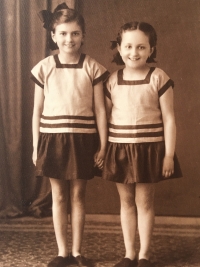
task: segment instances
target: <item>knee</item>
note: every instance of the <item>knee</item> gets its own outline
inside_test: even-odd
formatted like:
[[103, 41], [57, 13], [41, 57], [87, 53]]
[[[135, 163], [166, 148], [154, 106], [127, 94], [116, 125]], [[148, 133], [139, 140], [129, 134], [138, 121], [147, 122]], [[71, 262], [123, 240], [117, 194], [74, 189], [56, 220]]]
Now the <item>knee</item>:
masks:
[[65, 193], [61, 191], [62, 192], [55, 192], [52, 194], [53, 198], [53, 202], [54, 204], [56, 203], [58, 205], [66, 204], [68, 200], [68, 197], [66, 191]]
[[154, 203], [151, 199], [150, 201], [146, 200], [147, 201], [138, 201], [137, 204], [137, 209], [140, 210], [144, 210], [142, 211], [147, 212], [153, 209], [154, 207]]
[[144, 210], [146, 212], [150, 210], [154, 209], [154, 194], [149, 194], [151, 195], [140, 196], [136, 197], [136, 205], [138, 210]]
[[127, 210], [135, 208], [135, 197], [133, 196], [128, 196], [120, 199], [121, 203], [121, 208], [125, 209], [126, 210]]
[[74, 202], [74, 204], [83, 205], [84, 202], [85, 204], [85, 192], [84, 190], [80, 190], [82, 191], [71, 192], [70, 199], [71, 197], [71, 201], [72, 205]]

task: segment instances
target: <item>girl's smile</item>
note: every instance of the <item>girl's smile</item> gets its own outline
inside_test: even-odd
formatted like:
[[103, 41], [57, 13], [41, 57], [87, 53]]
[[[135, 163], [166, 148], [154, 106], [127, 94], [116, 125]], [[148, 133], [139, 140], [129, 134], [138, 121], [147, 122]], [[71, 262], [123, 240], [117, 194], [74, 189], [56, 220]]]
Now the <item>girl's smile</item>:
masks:
[[79, 54], [79, 50], [82, 44], [84, 37], [81, 29], [77, 22], [73, 21], [71, 22], [63, 23], [56, 26], [54, 34], [52, 31], [52, 38], [54, 41], [58, 46], [61, 54], [68, 54], [72, 56], [73, 55]]
[[149, 37], [139, 30], [129, 30], [127, 31], [122, 33], [122, 40], [121, 45], [118, 45], [118, 49], [121, 56], [126, 66], [127, 67], [133, 69], [138, 69], [142, 68], [146, 66], [146, 62], [148, 58], [152, 53], [154, 49], [150, 47], [149, 41]]

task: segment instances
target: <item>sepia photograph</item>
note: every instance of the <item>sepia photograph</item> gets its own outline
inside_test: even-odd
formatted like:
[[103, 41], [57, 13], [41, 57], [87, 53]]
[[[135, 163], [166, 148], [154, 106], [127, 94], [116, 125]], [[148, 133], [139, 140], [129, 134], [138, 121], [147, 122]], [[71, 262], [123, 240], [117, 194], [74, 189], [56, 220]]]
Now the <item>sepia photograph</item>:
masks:
[[0, 0], [0, 204], [0, 267], [164, 267], [200, 267], [200, 66], [200, 0]]

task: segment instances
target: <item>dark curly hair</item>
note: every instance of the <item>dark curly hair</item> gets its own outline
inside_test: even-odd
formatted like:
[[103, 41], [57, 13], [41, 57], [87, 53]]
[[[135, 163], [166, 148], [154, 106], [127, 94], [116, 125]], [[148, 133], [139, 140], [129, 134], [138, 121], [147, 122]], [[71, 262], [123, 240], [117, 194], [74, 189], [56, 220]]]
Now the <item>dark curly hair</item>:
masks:
[[[157, 52], [156, 48], [157, 40], [157, 35], [154, 28], [148, 23], [144, 22], [140, 22], [134, 21], [135, 22], [130, 22], [123, 25], [120, 29], [116, 40], [118, 45], [121, 45], [122, 38], [122, 34], [127, 31], [137, 30], [138, 29], [142, 31], [146, 35], [149, 37], [149, 41], [151, 49], [152, 47], [154, 48], [153, 52], [149, 58], [147, 59], [147, 63], [153, 63], [157, 62], [155, 60]], [[119, 53], [119, 52], [114, 55], [114, 58], [112, 62], [118, 63], [116, 64], [120, 65], [124, 65], [124, 63]]]

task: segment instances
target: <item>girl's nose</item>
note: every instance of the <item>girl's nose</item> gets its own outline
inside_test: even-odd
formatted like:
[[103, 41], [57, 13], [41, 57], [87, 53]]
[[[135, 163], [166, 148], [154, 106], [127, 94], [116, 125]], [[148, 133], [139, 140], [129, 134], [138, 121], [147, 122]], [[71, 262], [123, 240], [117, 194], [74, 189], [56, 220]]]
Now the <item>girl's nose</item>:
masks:
[[137, 55], [137, 48], [132, 48], [131, 50], [131, 54], [134, 56]]
[[66, 39], [69, 43], [72, 39], [72, 35], [71, 34], [67, 34], [66, 37]]

